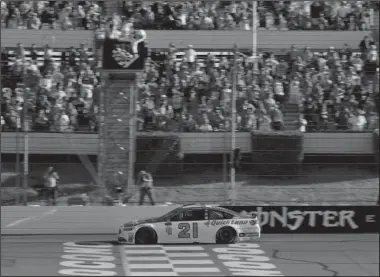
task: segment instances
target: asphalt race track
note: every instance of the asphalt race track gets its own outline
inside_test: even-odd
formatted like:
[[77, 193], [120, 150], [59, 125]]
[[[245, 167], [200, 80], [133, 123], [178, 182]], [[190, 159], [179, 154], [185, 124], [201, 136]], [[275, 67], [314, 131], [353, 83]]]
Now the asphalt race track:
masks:
[[261, 239], [251, 243], [230, 245], [168, 245], [134, 246], [120, 245], [114, 242], [115, 237], [111, 235], [42, 235], [24, 236], [2, 235], [1, 240], [1, 276], [18, 276], [22, 275], [37, 276], [213, 276], [363, 276], [379, 276], [379, 234], [360, 234], [345, 235], [341, 234], [315, 235], [264, 235]]

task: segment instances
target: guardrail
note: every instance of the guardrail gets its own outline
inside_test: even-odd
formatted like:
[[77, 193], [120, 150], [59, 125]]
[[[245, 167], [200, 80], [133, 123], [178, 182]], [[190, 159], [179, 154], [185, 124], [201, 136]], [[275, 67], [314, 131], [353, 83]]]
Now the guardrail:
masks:
[[[338, 154], [351, 155], [355, 154], [364, 155], [373, 155], [372, 141], [373, 133], [304, 133], [304, 152], [306, 155], [311, 154]], [[99, 134], [35, 133], [29, 133], [29, 154], [73, 154], [98, 155], [99, 138]], [[183, 154], [220, 154], [230, 152], [231, 142], [231, 133], [214, 133], [173, 133], [173, 135], [179, 136], [181, 143], [181, 150]], [[9, 154], [16, 153], [16, 133], [2, 133], [1, 138], [1, 153]], [[241, 148], [242, 153], [252, 153], [251, 138], [251, 133], [241, 133], [236, 133], [236, 145]], [[138, 133], [141, 135], [167, 136], [171, 133], [159, 132], [152, 132], [148, 133]], [[19, 146], [21, 151], [23, 151], [23, 139], [22, 137]]]
[[[230, 49], [236, 41], [240, 50], [245, 49], [251, 50], [252, 46], [253, 36], [252, 31], [235, 30], [231, 31], [226, 30], [220, 31], [192, 31], [156, 30], [158, 31], [147, 30], [146, 32], [150, 49], [167, 49], [170, 43], [175, 44], [177, 49], [185, 49], [190, 45], [194, 45], [195, 49], [222, 50]], [[346, 42], [351, 49], [358, 49], [360, 41], [367, 35], [371, 35], [371, 31], [276, 31], [258, 30], [257, 35], [258, 49], [282, 50], [288, 51], [291, 45], [296, 44], [300, 47], [309, 47], [312, 49], [327, 49], [332, 46], [338, 49], [343, 47]], [[94, 38], [94, 31], [88, 31], [33, 30], [18, 30], [2, 29], [1, 47], [15, 47], [21, 40], [25, 46], [34, 44], [38, 47], [47, 44], [59, 48], [68, 48], [83, 43], [87, 45], [92, 45]]]

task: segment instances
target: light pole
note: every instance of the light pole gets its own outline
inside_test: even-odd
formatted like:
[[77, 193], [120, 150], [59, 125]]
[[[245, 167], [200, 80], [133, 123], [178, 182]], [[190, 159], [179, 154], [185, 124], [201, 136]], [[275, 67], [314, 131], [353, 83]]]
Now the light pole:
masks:
[[237, 72], [237, 45], [234, 45], [234, 63], [232, 75], [232, 95], [231, 122], [231, 142], [230, 165], [230, 199], [231, 205], [235, 205], [236, 195], [236, 187], [235, 164], [235, 159], [236, 137], [236, 117], [237, 119], [236, 112], [236, 94]]
[[252, 44], [252, 57], [254, 65], [254, 70], [258, 70], [257, 57], [257, 28], [258, 30], [257, 21], [257, 2], [258, 1], [254, 0], [252, 2]]
[[19, 110], [17, 110], [16, 127], [16, 171], [17, 175], [16, 182], [17, 196], [16, 201], [16, 205], [19, 205], [20, 203], [21, 194], [22, 190], [21, 186], [21, 182], [20, 155], [20, 132], [19, 125], [21, 121]]
[[23, 174], [23, 187], [24, 191], [23, 198], [23, 203], [26, 207], [28, 200], [28, 184], [29, 162], [29, 138], [28, 134], [29, 132], [28, 111], [28, 91], [24, 83], [23, 85], [23, 92], [24, 96], [23, 109], [23, 120], [22, 124], [23, 132], [24, 143]]

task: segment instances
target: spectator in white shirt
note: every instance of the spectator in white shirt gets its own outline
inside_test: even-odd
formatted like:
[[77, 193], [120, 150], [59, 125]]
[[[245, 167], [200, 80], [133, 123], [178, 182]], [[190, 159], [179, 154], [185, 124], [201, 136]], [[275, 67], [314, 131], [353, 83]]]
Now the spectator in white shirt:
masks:
[[70, 120], [69, 116], [65, 113], [62, 113], [60, 117], [60, 123], [59, 121], [60, 127], [59, 125], [60, 129], [60, 132], [67, 132], [71, 131], [70, 124]]
[[126, 41], [131, 41], [132, 39], [132, 38], [134, 27], [133, 22], [134, 24], [133, 18], [130, 19], [122, 24], [121, 30], [120, 39]]
[[212, 132], [213, 130], [213, 129], [208, 118], [204, 118], [203, 121], [204, 119], [203, 125], [202, 123], [199, 127], [199, 130], [202, 132]]
[[367, 120], [365, 114], [365, 112], [363, 110], [359, 110], [358, 112], [357, 121], [356, 125], [357, 131], [361, 131], [361, 132], [365, 130], [367, 126]]
[[185, 51], [184, 58], [184, 62], [185, 62], [189, 64], [190, 68], [194, 68], [196, 62], [197, 56], [197, 52], [194, 50], [192, 45], [188, 45], [188, 49]]
[[179, 25], [180, 28], [185, 28], [187, 24], [187, 13], [186, 15], [185, 11], [181, 10], [177, 15], [176, 18], [177, 16], [177, 21]]
[[297, 123], [298, 127], [300, 132], [306, 132], [307, 121], [305, 119], [303, 114], [300, 114], [299, 119]]
[[93, 96], [93, 86], [89, 84], [82, 84], [81, 86], [80, 97], [83, 98], [92, 98]]
[[42, 24], [40, 19], [37, 15], [37, 14], [33, 12], [32, 14], [31, 12], [31, 17], [29, 21], [29, 29], [39, 30], [41, 28], [41, 24]]
[[1, 131], [4, 131], [5, 127], [5, 121], [3, 116], [1, 116]]
[[51, 91], [53, 84], [53, 82], [52, 75], [49, 73], [47, 74], [42, 78], [40, 83], [40, 87], [47, 90], [49, 92]]
[[360, 54], [357, 54], [352, 56], [352, 60], [351, 61], [353, 65], [354, 66], [357, 73], [358, 73], [362, 72], [364, 64], [363, 60], [361, 59]]
[[139, 49], [138, 48], [139, 44], [147, 40], [147, 35], [145, 31], [141, 29], [134, 31], [133, 46], [133, 50], [134, 54], [138, 54]]
[[349, 14], [351, 10], [344, 1], [342, 1], [339, 8], [337, 10], [337, 15], [342, 18], [346, 18], [348, 14]]

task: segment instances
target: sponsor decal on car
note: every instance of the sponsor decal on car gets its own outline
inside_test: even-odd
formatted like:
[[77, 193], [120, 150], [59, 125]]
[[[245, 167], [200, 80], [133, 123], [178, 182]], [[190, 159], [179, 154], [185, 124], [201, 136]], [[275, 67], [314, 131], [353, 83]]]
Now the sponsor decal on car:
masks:
[[168, 226], [166, 227], [166, 231], [168, 235], [172, 235], [172, 227]]
[[212, 220], [211, 223], [212, 226], [227, 225], [244, 225], [249, 223], [251, 221], [247, 220], [240, 220], [235, 219], [231, 220]]
[[259, 233], [255, 232], [246, 232], [248, 233], [244, 233], [246, 237], [258, 237], [259, 235]]

